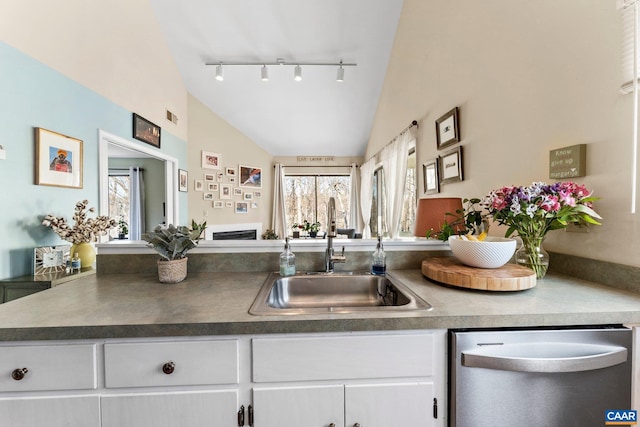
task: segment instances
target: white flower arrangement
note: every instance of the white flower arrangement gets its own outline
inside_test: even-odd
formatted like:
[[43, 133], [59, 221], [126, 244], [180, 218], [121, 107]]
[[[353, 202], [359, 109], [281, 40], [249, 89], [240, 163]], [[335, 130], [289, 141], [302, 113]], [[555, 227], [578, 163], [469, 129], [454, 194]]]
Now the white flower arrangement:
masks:
[[75, 223], [72, 227], [67, 223], [66, 219], [62, 217], [56, 217], [50, 214], [45, 216], [42, 225], [49, 227], [61, 238], [74, 244], [90, 242], [97, 242], [100, 236], [106, 235], [109, 229], [116, 227], [117, 221], [106, 216], [97, 216], [94, 218], [87, 218], [87, 212], [95, 212], [95, 208], [88, 208], [88, 200], [84, 200], [76, 203], [73, 219]]

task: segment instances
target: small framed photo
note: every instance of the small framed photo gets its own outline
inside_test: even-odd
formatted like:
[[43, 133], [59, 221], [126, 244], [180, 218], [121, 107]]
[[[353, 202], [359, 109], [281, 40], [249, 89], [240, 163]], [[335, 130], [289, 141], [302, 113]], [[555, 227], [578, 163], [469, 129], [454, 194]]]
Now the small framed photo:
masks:
[[148, 120], [134, 113], [133, 114], [133, 138], [137, 139], [160, 149], [161, 139], [161, 128]]
[[232, 194], [231, 190], [231, 186], [227, 184], [220, 184], [219, 187], [220, 195], [220, 199], [231, 199]]
[[262, 169], [257, 167], [249, 166], [239, 165], [239, 183], [240, 187], [251, 188], [262, 188], [261, 181], [261, 173]]
[[439, 150], [456, 143], [460, 141], [459, 120], [458, 107], [455, 107], [438, 119], [436, 121], [436, 126], [437, 148]]
[[233, 202], [229, 201], [226, 201], [225, 204], [225, 208], [233, 208]]
[[253, 209], [257, 209], [258, 207], [258, 202], [254, 202], [256, 201], [252, 202], [251, 203], [251, 208]]
[[255, 199], [261, 198], [261, 192], [259, 191], [255, 191], [254, 194], [254, 198], [257, 198]]
[[219, 184], [217, 183], [208, 183], [208, 191], [213, 192], [219, 191]]
[[242, 201], [237, 201], [239, 202], [235, 202], [235, 213], [240, 214], [246, 214], [248, 211], [248, 202]]
[[220, 154], [215, 153], [206, 151], [202, 151], [202, 159], [201, 157], [202, 168], [215, 169], [221, 169], [221, 158]]
[[203, 181], [199, 180], [194, 180], [194, 191], [203, 191]]
[[439, 193], [439, 182], [440, 178], [438, 164], [438, 159], [431, 159], [423, 164], [423, 173], [424, 193], [429, 194], [434, 194]]
[[245, 192], [243, 196], [243, 199], [246, 200], [253, 200], [253, 193], [251, 192]]
[[440, 158], [440, 165], [441, 183], [449, 183], [463, 180], [463, 163], [462, 148], [461, 146], [448, 152]]
[[209, 173], [204, 173], [203, 176], [204, 181], [215, 181], [215, 174]]
[[188, 190], [188, 172], [185, 170], [179, 169], [179, 186], [178, 188], [180, 192], [187, 192]]
[[219, 172], [215, 175], [217, 175], [217, 181], [220, 182], [224, 182], [224, 174], [223, 172]]
[[234, 176], [234, 178], [237, 174], [236, 168], [232, 167], [226, 167], [225, 170], [226, 175], [229, 176]]
[[213, 193], [204, 193], [203, 195], [203, 199], [206, 200], [213, 200]]
[[35, 155], [35, 185], [41, 185], [74, 188], [79, 189], [83, 188], [83, 141], [75, 138], [41, 128], [35, 128], [35, 140], [36, 144]]
[[237, 179], [236, 178], [235, 176], [232, 176], [228, 177], [228, 182], [231, 184], [235, 184]]
[[217, 200], [213, 202], [213, 208], [220, 209], [224, 207], [224, 202], [220, 200]]
[[243, 196], [243, 192], [241, 188], [234, 188], [233, 190], [233, 194], [234, 196], [238, 196], [242, 197]]

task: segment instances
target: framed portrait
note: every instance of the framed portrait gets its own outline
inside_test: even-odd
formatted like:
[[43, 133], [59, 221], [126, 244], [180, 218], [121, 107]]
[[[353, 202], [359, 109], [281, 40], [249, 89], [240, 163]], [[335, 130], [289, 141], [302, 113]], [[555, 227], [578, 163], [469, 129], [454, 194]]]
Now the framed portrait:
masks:
[[204, 173], [203, 176], [204, 181], [215, 181], [215, 174], [209, 173]]
[[213, 208], [220, 209], [224, 207], [224, 202], [220, 200], [217, 200], [213, 202]]
[[225, 170], [225, 172], [227, 176], [231, 176], [235, 177], [237, 175], [236, 170], [236, 168], [232, 167], [226, 167]]
[[455, 107], [438, 119], [436, 121], [436, 126], [437, 148], [439, 150], [456, 143], [460, 141], [459, 118], [458, 107]]
[[261, 181], [261, 175], [262, 169], [257, 167], [249, 166], [239, 165], [239, 183], [240, 187], [251, 188], [262, 188]]
[[225, 176], [223, 172], [219, 172], [215, 175], [217, 175], [217, 181], [220, 182], [224, 182], [224, 176]]
[[246, 214], [248, 211], [248, 202], [242, 201], [237, 201], [239, 202], [235, 202], [235, 213], [240, 214]]
[[148, 120], [133, 112], [133, 138], [137, 139], [160, 149], [161, 141], [161, 128]]
[[220, 154], [215, 153], [206, 151], [202, 151], [201, 164], [202, 168], [213, 169], [221, 169], [221, 158]]
[[41, 185], [74, 188], [78, 189], [83, 188], [83, 141], [75, 138], [41, 128], [35, 128], [35, 139], [36, 143], [35, 154], [35, 185]]
[[251, 208], [253, 209], [257, 209], [259, 205], [258, 206], [258, 202], [253, 201], [252, 203], [251, 201]]
[[463, 163], [462, 148], [461, 146], [448, 152], [440, 158], [440, 169], [441, 183], [449, 183], [463, 180]]
[[203, 181], [199, 180], [194, 180], [194, 191], [203, 191], [204, 186]]
[[34, 275], [38, 275], [56, 272], [64, 272], [66, 269], [66, 261], [69, 257], [71, 245], [58, 245], [56, 246], [38, 247], [34, 249]]
[[213, 192], [219, 191], [219, 184], [217, 183], [208, 183], [208, 191]]
[[229, 201], [226, 201], [225, 204], [225, 208], [233, 208], [233, 202]]
[[178, 183], [179, 181], [179, 186], [178, 188], [180, 192], [187, 192], [188, 190], [188, 172], [185, 170], [179, 169], [179, 178]]
[[234, 196], [238, 196], [242, 197], [243, 196], [243, 192], [241, 188], [234, 188], [233, 190], [233, 194]]
[[253, 193], [251, 192], [245, 192], [243, 196], [243, 199], [246, 200], [253, 200]]
[[259, 191], [255, 191], [254, 194], [254, 198], [257, 198], [255, 199], [261, 198], [261, 192]]
[[213, 193], [204, 193], [203, 195], [203, 199], [206, 200], [213, 200]]
[[439, 180], [440, 180], [438, 164], [438, 159], [431, 159], [423, 164], [423, 172], [424, 192], [427, 194], [434, 194], [439, 193]]
[[231, 199], [232, 195], [232, 190], [230, 185], [226, 184], [220, 184], [219, 187], [220, 195], [220, 199]]
[[229, 176], [228, 178], [228, 182], [231, 184], [235, 184], [236, 182], [236, 177], [234, 176]]

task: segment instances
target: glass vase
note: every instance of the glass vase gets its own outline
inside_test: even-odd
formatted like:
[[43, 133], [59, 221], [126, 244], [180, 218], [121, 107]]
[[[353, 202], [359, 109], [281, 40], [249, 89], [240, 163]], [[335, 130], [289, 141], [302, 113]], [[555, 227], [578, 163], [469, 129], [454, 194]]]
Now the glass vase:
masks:
[[524, 236], [520, 236], [522, 240], [522, 246], [515, 252], [515, 260], [516, 264], [524, 266], [531, 269], [535, 272], [537, 279], [542, 279], [546, 274], [549, 264], [549, 254], [544, 250], [543, 246], [544, 236], [540, 237], [536, 236], [532, 237]]

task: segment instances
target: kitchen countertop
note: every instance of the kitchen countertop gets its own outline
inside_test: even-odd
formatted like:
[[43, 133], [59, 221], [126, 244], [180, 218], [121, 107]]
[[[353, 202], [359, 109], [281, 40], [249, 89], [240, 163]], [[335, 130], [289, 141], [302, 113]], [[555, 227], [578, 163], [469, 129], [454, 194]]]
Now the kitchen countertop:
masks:
[[112, 274], [91, 276], [0, 305], [0, 340], [4, 341], [217, 335], [386, 330], [607, 324], [620, 323], [640, 323], [640, 295], [593, 283], [564, 276], [549, 274], [533, 288], [525, 291], [501, 293], [450, 288], [433, 282], [423, 277], [419, 269], [389, 271], [390, 276], [398, 278], [434, 307], [431, 311], [279, 316], [255, 316], [247, 313], [268, 273], [191, 273], [184, 282], [177, 284], [160, 284], [156, 275]]

